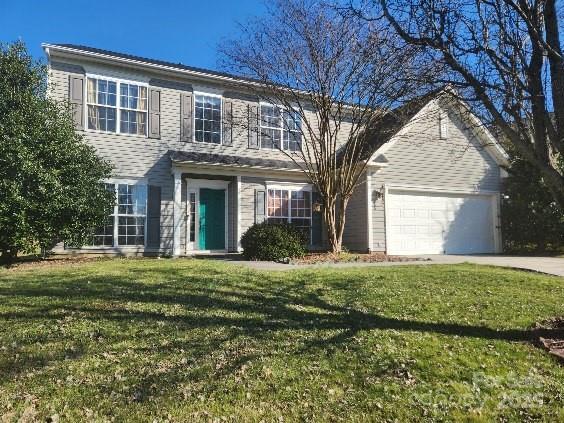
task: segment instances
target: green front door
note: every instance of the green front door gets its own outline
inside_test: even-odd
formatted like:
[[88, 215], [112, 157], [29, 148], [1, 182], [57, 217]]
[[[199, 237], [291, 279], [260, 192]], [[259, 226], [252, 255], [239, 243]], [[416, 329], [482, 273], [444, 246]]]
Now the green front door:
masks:
[[199, 211], [199, 250], [221, 250], [225, 249], [225, 190], [221, 189], [212, 189], [200, 188]]

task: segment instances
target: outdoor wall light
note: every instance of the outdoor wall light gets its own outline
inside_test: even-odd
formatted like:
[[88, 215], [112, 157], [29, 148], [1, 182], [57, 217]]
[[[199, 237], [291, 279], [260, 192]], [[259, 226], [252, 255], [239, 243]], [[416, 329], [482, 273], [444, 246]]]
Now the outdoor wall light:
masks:
[[383, 193], [379, 190], [373, 190], [372, 193], [372, 202], [375, 203], [383, 197]]
[[312, 206], [314, 212], [321, 212], [321, 202], [316, 201], [316, 202], [313, 203]]

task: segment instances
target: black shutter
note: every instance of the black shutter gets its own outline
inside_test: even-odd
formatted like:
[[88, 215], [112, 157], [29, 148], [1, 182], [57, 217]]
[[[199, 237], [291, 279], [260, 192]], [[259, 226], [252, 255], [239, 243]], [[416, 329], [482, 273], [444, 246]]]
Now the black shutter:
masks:
[[156, 88], [150, 87], [149, 90], [149, 138], [159, 139], [161, 135], [160, 134], [160, 130], [161, 122], [160, 118], [161, 114], [161, 91]]
[[312, 192], [312, 202], [311, 200], [312, 208], [312, 216], [311, 239], [311, 245], [316, 246], [321, 246], [322, 242], [322, 204], [317, 211], [314, 205], [317, 204], [321, 205], [321, 200], [320, 196], [318, 192]]
[[71, 105], [72, 111], [72, 116], [75, 127], [78, 130], [84, 130], [84, 76], [80, 75], [69, 75], [69, 101]]
[[259, 149], [258, 124], [258, 106], [251, 103], [248, 107], [248, 147], [254, 149]]
[[161, 186], [148, 185], [147, 224], [147, 240], [146, 244], [148, 248], [160, 248], [160, 220], [161, 198]]
[[180, 121], [181, 128], [180, 129], [180, 140], [184, 142], [193, 142], [192, 129], [192, 92], [183, 92], [180, 99], [181, 103], [180, 112], [181, 112]]
[[255, 223], [261, 223], [265, 221], [266, 215], [266, 191], [257, 189], [255, 192]]
[[223, 109], [224, 107], [223, 114], [224, 118], [223, 119], [223, 145], [232, 145], [233, 137], [233, 102], [229, 99], [224, 99]]

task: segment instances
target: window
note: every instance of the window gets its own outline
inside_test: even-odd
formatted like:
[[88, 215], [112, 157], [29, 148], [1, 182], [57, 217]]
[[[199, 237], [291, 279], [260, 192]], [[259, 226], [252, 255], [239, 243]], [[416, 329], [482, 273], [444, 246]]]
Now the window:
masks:
[[448, 116], [443, 112], [442, 111], [439, 115], [439, 125], [440, 139], [447, 139], [448, 137]]
[[310, 239], [311, 219], [311, 192], [306, 190], [295, 190], [294, 189], [268, 189], [267, 214], [269, 223], [290, 223], [296, 226], [304, 232]]
[[[147, 114], [148, 106], [146, 86], [97, 78], [87, 78], [87, 106], [88, 128], [93, 130], [141, 135], [147, 135]], [[119, 103], [116, 99], [119, 90]], [[119, 120], [119, 126], [115, 123]]]
[[[103, 246], [112, 247], [114, 240], [114, 220], [113, 216], [108, 216], [104, 225], [94, 230], [92, 245], [97, 246]], [[104, 183], [105, 189], [111, 192], [115, 192], [114, 184]]]
[[190, 220], [189, 231], [189, 242], [195, 242], [195, 223], [196, 213], [195, 215], [196, 207], [196, 193], [194, 192], [190, 192], [189, 195], [189, 216]]
[[195, 141], [198, 142], [221, 144], [221, 97], [217, 96], [201, 94], [195, 94]]
[[122, 83], [120, 85], [120, 105], [121, 109], [120, 114], [120, 132], [123, 133], [142, 135], [146, 135], [147, 107], [147, 87], [130, 84]]
[[118, 224], [118, 245], [144, 245], [145, 222], [146, 212], [147, 191], [145, 185], [138, 185], [118, 184], [117, 192], [118, 192], [117, 214]]
[[143, 246], [145, 243], [145, 225], [146, 219], [147, 189], [146, 185], [136, 184], [118, 183], [116, 184], [106, 184], [106, 188], [114, 192], [117, 200], [112, 213], [104, 226], [97, 228], [94, 232], [92, 245], [105, 247], [128, 246]]
[[260, 113], [261, 117], [260, 121], [261, 127], [260, 131], [261, 139], [261, 148], [272, 149], [281, 147], [280, 141], [281, 139], [281, 126], [282, 120], [280, 114], [280, 110], [276, 107], [268, 105], [261, 105], [261, 111]]
[[281, 149], [289, 151], [299, 151], [301, 142], [301, 123], [300, 118], [297, 112], [290, 112], [281, 110], [278, 106], [262, 104], [260, 110], [260, 136], [261, 148], [270, 149]]
[[117, 113], [116, 100], [116, 83], [111, 81], [88, 78], [87, 98], [88, 108], [88, 128], [91, 129], [109, 132], [116, 132], [116, 117]]
[[271, 223], [283, 223], [289, 220], [288, 194], [288, 190], [270, 189], [268, 192], [268, 221]]

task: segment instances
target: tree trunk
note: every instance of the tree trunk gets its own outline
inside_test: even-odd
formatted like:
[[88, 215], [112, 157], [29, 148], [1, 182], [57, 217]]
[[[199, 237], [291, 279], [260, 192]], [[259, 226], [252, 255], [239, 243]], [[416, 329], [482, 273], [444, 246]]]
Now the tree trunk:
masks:
[[337, 236], [337, 226], [336, 205], [334, 199], [329, 199], [324, 203], [323, 213], [325, 222], [327, 226], [328, 241], [330, 246], [331, 251], [334, 253], [339, 253], [341, 250], [341, 243]]
[[342, 249], [342, 240], [344, 232], [346, 216], [346, 210], [348, 205], [349, 197], [343, 197], [339, 196], [337, 200], [333, 200], [330, 204], [325, 207], [323, 211], [325, 221], [327, 225], [328, 238], [330, 247], [332, 253], [337, 254], [341, 253]]

